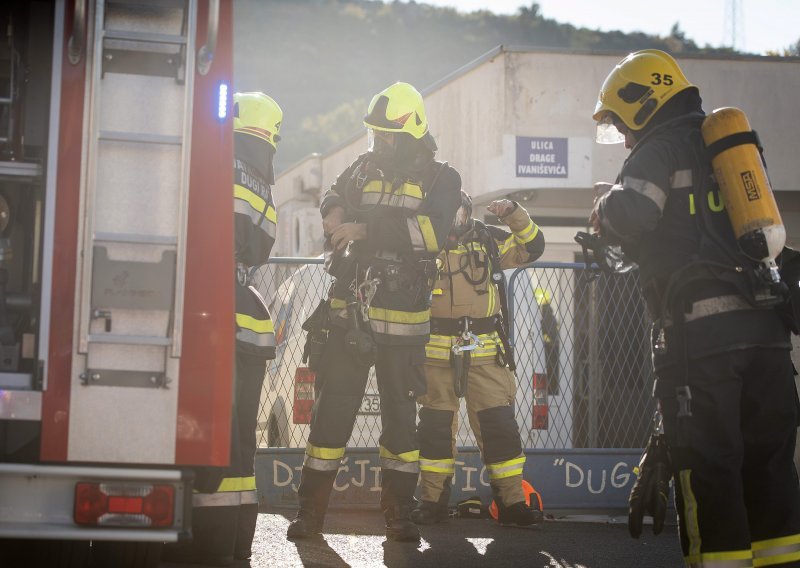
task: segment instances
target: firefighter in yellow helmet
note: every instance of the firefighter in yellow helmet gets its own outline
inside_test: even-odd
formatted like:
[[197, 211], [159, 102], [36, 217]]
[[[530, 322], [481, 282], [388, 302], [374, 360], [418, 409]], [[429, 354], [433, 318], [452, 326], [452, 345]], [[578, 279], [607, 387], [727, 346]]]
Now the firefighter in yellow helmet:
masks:
[[286, 531], [289, 538], [304, 538], [321, 532], [332, 486], [364, 394], [370, 368], [374, 364], [381, 401], [380, 459], [382, 474], [381, 506], [385, 517], [387, 538], [397, 541], [418, 541], [419, 531], [409, 517], [419, 473], [419, 448], [416, 433], [416, 399], [425, 392], [424, 359], [430, 328], [430, 297], [435, 271], [435, 259], [445, 242], [460, 202], [460, 176], [453, 168], [434, 159], [436, 145], [429, 129], [421, 94], [408, 83], [395, 83], [373, 97], [363, 123], [368, 129], [369, 149], [343, 172], [322, 199], [321, 211], [325, 236], [326, 269], [335, 279], [328, 298], [320, 309], [326, 310], [325, 323], [316, 330], [324, 336], [324, 346], [318, 354], [312, 352], [310, 365], [317, 374], [317, 393], [299, 489], [299, 512]]
[[167, 560], [200, 564], [225, 565], [250, 558], [258, 511], [254, 466], [258, 406], [267, 360], [275, 358], [275, 341], [273, 325], [264, 300], [252, 282], [253, 270], [267, 262], [275, 240], [277, 219], [271, 188], [274, 183], [273, 159], [277, 146], [283, 114], [278, 104], [270, 97], [260, 92], [235, 93], [233, 101], [234, 152], [233, 175], [233, 190], [235, 225], [236, 368], [230, 466], [224, 470], [202, 471], [196, 477], [192, 516], [193, 540], [189, 544], [166, 548], [164, 556]]
[[420, 398], [418, 434], [420, 441], [421, 502], [411, 516], [417, 524], [433, 524], [447, 519], [451, 479], [455, 472], [455, 446], [461, 396], [466, 400], [469, 422], [481, 452], [498, 509], [498, 521], [502, 524], [530, 525], [541, 520], [542, 513], [528, 506], [522, 488], [522, 476], [525, 459], [513, 407], [516, 389], [513, 360], [508, 342], [505, 285], [502, 271], [533, 261], [542, 255], [545, 244], [544, 235], [525, 210], [515, 202], [505, 199], [493, 201], [487, 207], [509, 230], [488, 226], [473, 218], [471, 197], [462, 191], [462, 201], [445, 247], [438, 257], [439, 277], [434, 287], [431, 311], [431, 339], [426, 348], [427, 394]]
[[651, 439], [630, 504], [629, 526], [632, 536], [639, 537], [643, 514], [653, 514], [655, 531], [662, 527], [669, 478], [659, 472], [671, 471], [675, 481], [675, 497], [680, 525], [680, 539], [686, 564], [695, 567], [799, 565], [800, 561], [800, 493], [793, 458], [799, 416], [790, 355], [789, 333], [775, 308], [767, 304], [778, 297], [757, 296], [758, 265], [739, 250], [701, 135], [704, 119], [698, 87], [690, 83], [673, 57], [656, 49], [631, 53], [616, 65], [601, 87], [593, 117], [598, 125], [598, 142], [624, 141], [630, 152], [615, 182], [596, 184], [597, 198], [589, 221], [604, 240], [621, 245], [626, 255], [639, 264], [639, 282], [653, 321], [653, 360], [657, 378], [655, 392], [663, 419], [663, 435], [659, 427]]

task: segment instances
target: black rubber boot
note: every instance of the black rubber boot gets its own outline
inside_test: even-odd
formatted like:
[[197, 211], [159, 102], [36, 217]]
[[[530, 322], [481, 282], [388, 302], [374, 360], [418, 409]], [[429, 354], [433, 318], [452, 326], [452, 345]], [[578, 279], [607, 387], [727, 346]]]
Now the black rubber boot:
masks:
[[410, 518], [411, 507], [404, 505], [396, 505], [384, 510], [384, 515], [386, 523], [386, 536], [388, 540], [404, 542], [418, 542], [420, 539], [420, 534], [418, 528]]
[[321, 534], [323, 525], [324, 517], [317, 514], [312, 510], [301, 508], [298, 512], [296, 517], [290, 523], [287, 530], [287, 540], [299, 539], [315, 537]]
[[337, 471], [323, 472], [303, 467], [301, 475], [301, 482], [298, 490], [299, 510], [296, 517], [290, 523], [287, 532], [287, 539], [299, 539], [313, 537], [321, 533], [325, 515], [327, 511], [330, 495]]
[[440, 498], [437, 502], [423, 501], [410, 513], [410, 518], [415, 524], [426, 525], [436, 524], [445, 521], [449, 518], [449, 499], [451, 490], [449, 477], [445, 482]]
[[508, 525], [529, 526], [543, 521], [543, 515], [540, 510], [531, 508], [524, 502], [517, 502], [507, 507], [501, 504], [500, 500], [496, 499], [498, 510], [498, 523], [502, 525]]

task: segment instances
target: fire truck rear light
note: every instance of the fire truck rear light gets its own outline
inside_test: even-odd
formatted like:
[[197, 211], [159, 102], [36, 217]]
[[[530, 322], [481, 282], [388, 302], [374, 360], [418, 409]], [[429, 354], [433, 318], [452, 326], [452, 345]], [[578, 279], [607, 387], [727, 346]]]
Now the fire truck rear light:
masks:
[[173, 514], [175, 498], [175, 488], [168, 485], [134, 484], [114, 484], [81, 482], [75, 485], [74, 519], [76, 524], [84, 526], [109, 526], [168, 527], [173, 524]]

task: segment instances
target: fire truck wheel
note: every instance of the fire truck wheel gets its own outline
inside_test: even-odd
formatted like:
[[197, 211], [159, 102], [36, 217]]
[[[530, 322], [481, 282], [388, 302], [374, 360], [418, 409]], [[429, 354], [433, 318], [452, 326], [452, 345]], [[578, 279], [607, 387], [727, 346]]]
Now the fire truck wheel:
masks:
[[103, 568], [112, 566], [116, 568], [156, 568], [160, 561], [162, 543], [152, 542], [127, 542], [93, 541], [91, 568]]

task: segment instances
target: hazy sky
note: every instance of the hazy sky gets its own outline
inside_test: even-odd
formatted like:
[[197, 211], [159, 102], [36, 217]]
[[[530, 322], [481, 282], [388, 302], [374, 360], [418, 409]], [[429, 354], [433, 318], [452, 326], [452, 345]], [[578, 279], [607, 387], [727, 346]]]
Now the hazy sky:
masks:
[[[723, 45], [730, 46], [730, 32], [726, 32], [726, 14], [731, 4], [739, 4], [736, 49], [743, 51], [762, 54], [768, 50], [779, 51], [797, 42], [800, 37], [800, 0], [676, 0], [645, 2], [637, 0], [534, 0], [540, 5], [542, 16], [580, 27], [605, 30], [637, 31], [664, 36], [668, 35], [673, 25], [678, 22], [685, 35], [702, 47], [709, 44], [715, 47]], [[519, 6], [529, 6], [534, 2], [521, 0], [416, 0], [421, 3], [453, 7], [465, 12], [484, 9], [503, 14], [515, 14]]]

